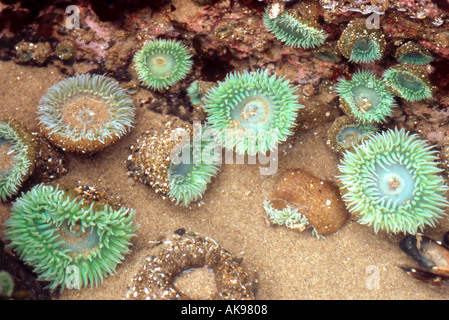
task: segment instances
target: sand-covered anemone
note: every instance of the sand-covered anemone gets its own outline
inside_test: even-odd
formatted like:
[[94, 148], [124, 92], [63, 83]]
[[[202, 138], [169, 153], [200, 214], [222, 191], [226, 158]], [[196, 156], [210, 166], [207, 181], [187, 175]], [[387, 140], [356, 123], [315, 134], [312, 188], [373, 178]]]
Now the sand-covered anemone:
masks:
[[392, 114], [392, 109], [396, 106], [396, 102], [392, 93], [388, 91], [383, 81], [377, 77], [372, 71], [366, 70], [359, 70], [353, 74], [349, 81], [343, 78], [339, 79], [336, 86], [336, 90], [340, 98], [340, 106], [346, 114], [355, 120], [364, 123], [380, 123], [385, 121], [387, 117]]
[[327, 36], [327, 34], [319, 24], [311, 20], [301, 16], [291, 10], [287, 10], [274, 17], [270, 13], [270, 5], [263, 14], [263, 19], [266, 29], [274, 35], [279, 40], [290, 46], [297, 48], [303, 48], [305, 49], [318, 47], [324, 43]]
[[23, 184], [32, 173], [35, 167], [35, 163], [37, 154], [37, 145], [31, 133], [21, 124], [17, 121], [9, 118], [0, 119], [0, 197], [3, 202], [12, 196], [17, 194]]
[[158, 39], [146, 42], [141, 49], [134, 55], [134, 64], [140, 82], [152, 89], [159, 90], [165, 89], [179, 81], [185, 78], [190, 71], [192, 66], [192, 56], [188, 48], [181, 42], [174, 40]]
[[50, 87], [39, 103], [38, 110], [38, 119], [41, 130], [54, 145], [69, 151], [85, 153], [99, 151], [115, 142], [129, 131], [133, 123], [135, 114], [135, 107], [131, 98], [120, 86], [116, 80], [102, 75], [83, 74], [68, 78]]
[[218, 86], [211, 89], [206, 96], [204, 108], [208, 115], [207, 119], [210, 127], [221, 133], [223, 146], [227, 149], [243, 154], [247, 153], [253, 155], [258, 152], [265, 153], [269, 150], [273, 150], [277, 148], [278, 143], [285, 141], [288, 136], [292, 134], [298, 110], [303, 107], [298, 102], [298, 98], [295, 94], [295, 89], [288, 81], [273, 75], [269, 75], [267, 71], [259, 70], [253, 73], [244, 72], [228, 74], [224, 82], [219, 82]]
[[383, 78], [388, 89], [389, 90], [396, 95], [408, 101], [417, 101], [430, 98], [433, 96], [433, 87], [428, 78], [425, 72], [423, 72], [421, 68], [408, 64], [399, 64], [384, 71]]
[[163, 132], [145, 132], [131, 148], [132, 152], [127, 161], [128, 172], [137, 180], [149, 185], [158, 193], [162, 194], [178, 205], [187, 206], [202, 197], [212, 179], [218, 173], [221, 157], [221, 150], [216, 142], [217, 136], [214, 131], [207, 127], [185, 125], [179, 126], [169, 122]]
[[373, 124], [368, 123], [364, 124], [354, 120], [347, 116], [341, 116], [336, 119], [330, 127], [328, 131], [328, 143], [333, 150], [338, 153], [342, 153], [347, 150], [351, 150], [357, 146], [363, 141], [380, 130]]
[[417, 43], [412, 42], [408, 42], [400, 46], [396, 51], [395, 57], [399, 63], [406, 63], [418, 65], [425, 65], [433, 61], [434, 58], [429, 51]]
[[445, 196], [447, 189], [442, 178], [439, 174], [442, 170], [437, 166], [438, 154], [425, 140], [421, 140], [418, 135], [409, 133], [403, 129], [390, 130], [375, 134], [352, 152], [346, 152], [339, 166], [340, 173], [339, 178], [343, 198], [350, 212], [356, 215], [361, 223], [373, 226], [375, 231], [383, 230], [387, 232], [396, 233], [400, 232], [414, 234], [421, 230], [426, 226], [434, 226], [440, 217], [444, 215], [449, 204]]
[[132, 276], [125, 295], [126, 300], [244, 300], [255, 299], [255, 280], [253, 272], [250, 272], [227, 251], [220, 246], [216, 241], [206, 236], [192, 232], [188, 232], [184, 229], [177, 229], [173, 235], [146, 251], [145, 255], [137, 256], [137, 271]]
[[366, 19], [357, 19], [352, 21], [351, 21], [343, 32], [338, 42], [338, 46], [341, 54], [351, 62], [358, 63], [368, 63], [380, 60], [382, 57], [386, 47], [385, 37], [379, 29], [372, 28], [372, 29], [367, 28], [366, 23]]
[[35, 272], [39, 275], [38, 280], [50, 282], [48, 287], [53, 290], [60, 286], [62, 291], [65, 287], [76, 288], [99, 286], [106, 276], [115, 273], [116, 266], [124, 259], [124, 255], [129, 252], [130, 240], [138, 227], [132, 223], [135, 214], [134, 210], [115, 206], [102, 201], [87, 200], [68, 189], [58, 186], [39, 184], [16, 200], [13, 204], [10, 217], [4, 224], [8, 227], [5, 233], [5, 238], [10, 240], [9, 247], [15, 251], [22, 261], [33, 267]]

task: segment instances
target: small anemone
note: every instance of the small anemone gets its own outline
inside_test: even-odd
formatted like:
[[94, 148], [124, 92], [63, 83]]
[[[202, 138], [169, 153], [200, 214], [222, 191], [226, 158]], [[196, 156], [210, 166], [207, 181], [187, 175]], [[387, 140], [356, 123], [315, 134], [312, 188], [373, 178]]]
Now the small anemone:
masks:
[[265, 11], [263, 15], [263, 20], [266, 28], [270, 32], [278, 39], [290, 46], [298, 48], [305, 48], [303, 49], [313, 48], [322, 45], [327, 37], [327, 35], [323, 28], [318, 24], [306, 18], [300, 16], [293, 11], [286, 10], [274, 18], [270, 17], [270, 5]]
[[16, 120], [6, 118], [0, 120], [0, 197], [3, 202], [12, 196], [17, 194], [23, 184], [32, 173], [35, 167], [37, 149], [37, 145], [30, 132]]
[[345, 113], [352, 118], [363, 123], [377, 123], [384, 122], [388, 116], [392, 114], [392, 108], [396, 106], [393, 94], [388, 91], [383, 81], [377, 78], [372, 71], [366, 70], [360, 70], [353, 74], [350, 80], [340, 78], [335, 89], [340, 97], [340, 106]]
[[386, 44], [384, 36], [380, 30], [376, 29], [368, 29], [366, 26], [366, 19], [357, 19], [352, 21], [351, 21], [343, 32], [338, 42], [338, 46], [340, 51], [345, 58], [349, 59], [350, 62], [361, 63], [368, 63], [379, 60], [381, 59], [385, 50]]
[[169, 122], [164, 130], [156, 133], [148, 131], [143, 134], [131, 148], [132, 152], [128, 159], [127, 165], [129, 172], [135, 179], [152, 187], [156, 193], [161, 193], [168, 196], [176, 204], [186, 206], [202, 197], [207, 188], [207, 185], [217, 173], [220, 161], [221, 151], [215, 141], [217, 137], [214, 131], [207, 127], [184, 125], [176, 125]]
[[5, 299], [9, 298], [13, 294], [14, 288], [14, 281], [12, 277], [9, 272], [5, 271], [0, 271], [0, 299]]
[[375, 133], [379, 131], [375, 125], [369, 123], [367, 124], [363, 124], [354, 120], [347, 116], [341, 116], [335, 120], [328, 130], [328, 143], [335, 152], [341, 153], [347, 150], [353, 150], [353, 148], [359, 145], [363, 141]]
[[66, 150], [85, 153], [98, 151], [117, 141], [130, 129], [134, 120], [135, 107], [129, 95], [121, 88], [116, 80], [100, 75], [85, 74], [68, 78], [52, 86], [39, 102], [38, 111], [38, 118], [41, 130], [53, 144]]
[[235, 149], [237, 153], [254, 155], [258, 152], [265, 153], [269, 150], [275, 150], [279, 142], [285, 141], [288, 136], [292, 134], [298, 110], [303, 107], [298, 102], [298, 98], [295, 94], [295, 88], [286, 80], [279, 78], [274, 75], [270, 76], [267, 71], [258, 70], [254, 73], [245, 72], [241, 74], [235, 73], [228, 74], [224, 82], [220, 82], [217, 87], [212, 88], [206, 96], [204, 108], [208, 115], [209, 126], [222, 134], [222, 145], [229, 150]]
[[4, 223], [8, 228], [5, 232], [5, 238], [11, 241], [8, 247], [13, 249], [24, 262], [34, 267], [34, 272], [39, 273], [38, 281], [49, 281], [48, 287], [54, 291], [59, 285], [63, 291], [65, 287], [73, 288], [92, 287], [101, 284], [104, 277], [114, 273], [117, 265], [123, 260], [125, 254], [129, 252], [130, 240], [138, 227], [132, 224], [135, 214], [133, 210], [112, 206], [102, 202], [89, 201], [68, 190], [58, 186], [39, 184], [16, 200], [13, 204], [10, 218]]
[[192, 65], [192, 56], [188, 49], [185, 45], [178, 41], [173, 40], [157, 39], [146, 43], [134, 56], [134, 65], [137, 71], [138, 77], [142, 83], [150, 88], [157, 90], [162, 90], [185, 78], [191, 69]]
[[218, 155], [215, 142], [214, 131], [205, 126], [194, 136], [194, 140], [185, 145], [180, 146], [181, 149], [177, 155], [180, 161], [176, 161], [172, 160], [167, 173], [169, 182], [168, 185], [169, 190], [168, 195], [175, 203], [185, 206], [201, 198], [212, 178], [216, 176], [219, 168], [219, 157], [221, 153]]
[[395, 129], [373, 135], [352, 152], [346, 152], [339, 166], [340, 174], [339, 179], [344, 200], [349, 211], [360, 218], [359, 222], [363, 224], [372, 225], [375, 231], [383, 230], [387, 232], [396, 233], [401, 232], [415, 234], [426, 226], [434, 226], [438, 219], [445, 214], [445, 209], [449, 204], [445, 196], [448, 188], [444, 184], [444, 180], [439, 174], [442, 170], [437, 167], [438, 156], [435, 150], [415, 134], [410, 134], [403, 129], [399, 130]]
[[65, 41], [61, 41], [56, 47], [55, 50], [55, 54], [62, 60], [69, 60], [75, 55], [76, 51], [76, 47], [73, 42], [68, 40], [63, 40]]
[[398, 62], [402, 63], [406, 63], [418, 65], [425, 65], [433, 61], [434, 59], [428, 50], [424, 48], [420, 45], [416, 43], [412, 42], [407, 42], [398, 48], [396, 52], [395, 56]]
[[422, 72], [420, 68], [409, 64], [399, 64], [384, 71], [383, 78], [387, 88], [396, 95], [408, 101], [417, 101], [430, 98], [433, 96], [433, 87], [426, 75], [426, 73]]

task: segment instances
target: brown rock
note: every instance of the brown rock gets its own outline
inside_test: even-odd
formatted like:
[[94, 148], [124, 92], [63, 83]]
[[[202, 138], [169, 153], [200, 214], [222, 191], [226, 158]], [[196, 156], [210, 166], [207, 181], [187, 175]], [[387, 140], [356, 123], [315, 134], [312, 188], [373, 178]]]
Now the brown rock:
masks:
[[348, 217], [348, 213], [344, 203], [341, 198], [338, 187], [328, 181], [324, 181], [317, 177], [301, 169], [296, 169], [285, 174], [280, 178], [272, 195], [270, 201], [275, 209], [284, 209], [287, 205], [293, 208], [298, 208], [301, 213], [306, 217], [308, 221], [315, 229], [318, 234], [323, 235], [327, 235], [335, 232], [343, 226]]

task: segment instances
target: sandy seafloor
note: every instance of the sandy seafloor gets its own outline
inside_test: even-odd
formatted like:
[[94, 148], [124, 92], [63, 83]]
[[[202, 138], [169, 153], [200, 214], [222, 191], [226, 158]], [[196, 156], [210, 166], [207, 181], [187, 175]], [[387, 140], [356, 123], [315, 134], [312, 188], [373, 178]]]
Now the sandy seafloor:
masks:
[[[190, 208], [177, 207], [154, 192], [151, 188], [128, 177], [125, 162], [130, 152], [130, 147], [145, 130], [158, 128], [171, 118], [150, 111], [145, 108], [138, 108], [134, 129], [116, 144], [90, 157], [79, 155], [70, 155], [69, 173], [56, 182], [89, 185], [106, 192], [112, 196], [119, 196], [123, 204], [136, 209], [136, 223], [141, 224], [133, 240], [132, 253], [126, 256], [124, 262], [118, 266], [116, 274], [105, 279], [104, 283], [99, 288], [76, 290], [65, 290], [57, 299], [123, 299], [128, 283], [136, 266], [136, 257], [148, 247], [147, 242], [170, 234], [179, 227], [209, 236], [235, 257], [243, 259], [242, 265], [257, 275], [256, 299], [445, 299], [449, 296], [441, 289], [432, 288], [410, 277], [401, 270], [397, 265], [416, 265], [397, 247], [402, 235], [375, 234], [371, 227], [361, 225], [351, 217], [340, 230], [324, 239], [315, 238], [308, 229], [302, 233], [282, 227], [267, 226], [261, 202], [270, 194], [277, 177], [287, 169], [302, 168], [323, 179], [336, 181], [338, 159], [326, 144], [326, 132], [329, 124], [309, 131], [298, 131], [280, 147], [279, 170], [275, 176], [259, 176], [259, 165], [224, 165], [216, 178], [212, 182], [199, 205], [194, 205]], [[19, 66], [13, 62], [0, 62], [0, 116], [13, 116], [34, 131], [38, 130], [36, 115], [38, 101], [48, 88], [64, 78], [53, 66], [43, 67]], [[371, 289], [367, 287], [369, 265], [379, 269], [379, 287]], [[439, 239], [448, 228], [449, 224], [446, 217], [437, 228], [427, 228], [425, 233]], [[0, 208], [0, 224], [8, 219], [11, 203], [1, 203]]]

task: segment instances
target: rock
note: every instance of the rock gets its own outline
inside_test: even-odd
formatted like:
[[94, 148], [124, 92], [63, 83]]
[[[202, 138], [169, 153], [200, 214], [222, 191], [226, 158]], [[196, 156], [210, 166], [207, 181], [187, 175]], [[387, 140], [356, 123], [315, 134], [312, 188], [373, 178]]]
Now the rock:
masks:
[[299, 211], [307, 220], [319, 235], [328, 235], [335, 232], [343, 226], [348, 217], [348, 213], [344, 203], [341, 198], [339, 188], [329, 181], [324, 181], [317, 177], [301, 169], [297, 169], [284, 174], [277, 183], [274, 191], [269, 200], [275, 209], [281, 210], [288, 206]]

